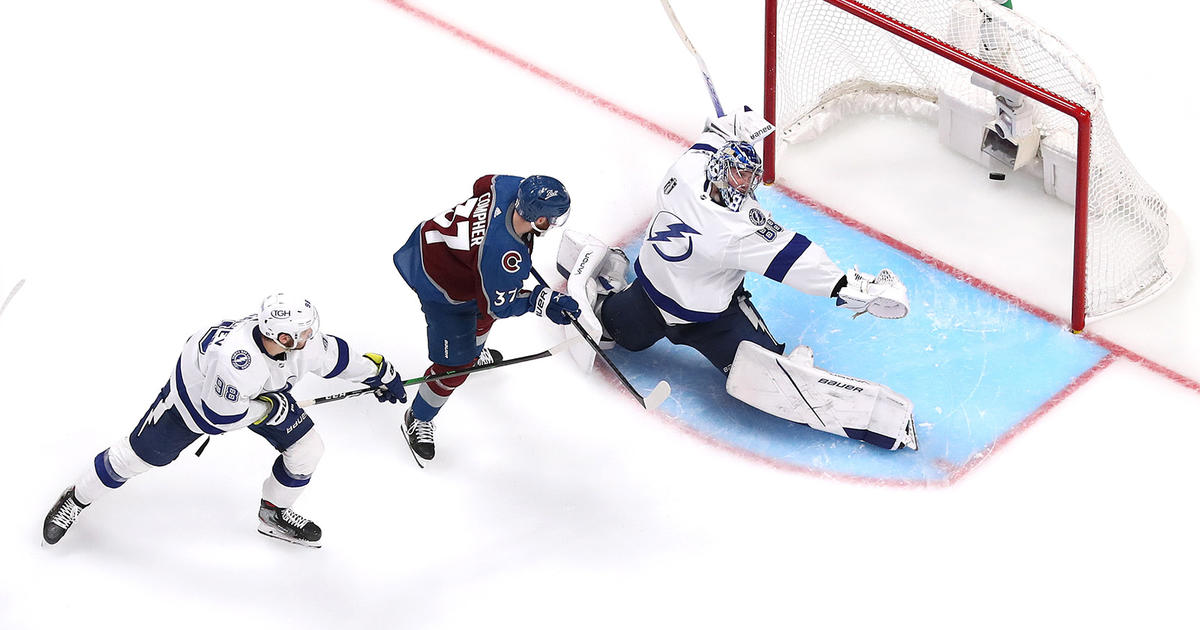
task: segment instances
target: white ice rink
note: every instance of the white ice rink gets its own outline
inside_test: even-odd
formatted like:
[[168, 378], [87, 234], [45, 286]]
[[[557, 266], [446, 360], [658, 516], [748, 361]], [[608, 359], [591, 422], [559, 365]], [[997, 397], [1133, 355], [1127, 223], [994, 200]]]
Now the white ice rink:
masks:
[[[1191, 44], [1197, 12], [1189, 3], [1017, 0], [1015, 6], [1087, 58], [1105, 88], [1107, 112], [1126, 154], [1180, 217], [1192, 258], [1169, 292], [1142, 308], [1089, 326], [1088, 332], [1162, 368], [1119, 358], [953, 486], [902, 488], [856, 484], [773, 468], [702, 441], [640, 408], [600, 376], [584, 377], [558, 357], [471, 378], [439, 418], [437, 460], [417, 470], [398, 431], [401, 409], [358, 398], [313, 410], [327, 453], [297, 509], [323, 526], [326, 546], [314, 551], [269, 540], [254, 531], [260, 485], [276, 455], [263, 440], [246, 430], [214, 440], [200, 460], [187, 453], [94, 504], [54, 549], [38, 546], [41, 520], [59, 492], [142, 416], [192, 330], [253, 311], [263, 295], [282, 289], [305, 293], [319, 306], [325, 330], [393, 359], [407, 376], [426, 367], [422, 313], [389, 259], [417, 222], [462, 200], [480, 174], [546, 172], [564, 180], [575, 202], [570, 226], [615, 240], [648, 219], [655, 185], [682, 147], [711, 109], [699, 73], [655, 2], [292, 0], [0, 2], [0, 301], [25, 280], [0, 315], [0, 628], [190, 628], [1178, 628], [1198, 626], [1192, 598], [1200, 585], [1195, 453], [1200, 441], [1199, 216], [1195, 169], [1196, 81]], [[1059, 203], [1038, 214], [997, 207], [1029, 182], [952, 177], [963, 168], [919, 122], [857, 121], [784, 156], [780, 182], [1060, 317], [1068, 316], [1069, 209]], [[676, 0], [675, 9], [704, 55], [726, 106], [761, 103], [761, 10], [757, 1]], [[542, 350], [557, 338], [547, 323], [531, 317], [497, 324], [490, 343], [512, 355]], [[1014, 233], [1023, 256], [986, 249]], [[555, 238], [546, 238], [534, 260], [549, 269]], [[308, 383], [300, 392], [338, 392], [341, 382]]]

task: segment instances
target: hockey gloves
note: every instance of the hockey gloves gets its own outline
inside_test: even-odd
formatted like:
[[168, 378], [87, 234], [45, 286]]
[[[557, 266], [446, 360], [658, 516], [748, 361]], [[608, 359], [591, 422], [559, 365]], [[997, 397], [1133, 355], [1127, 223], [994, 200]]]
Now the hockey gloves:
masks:
[[275, 426], [290, 420], [301, 420], [305, 414], [302, 408], [298, 406], [295, 400], [289, 392], [269, 392], [259, 395], [255, 400], [268, 404], [268, 409], [264, 416], [252, 424], [260, 425]]
[[906, 316], [909, 309], [909, 302], [906, 288], [896, 275], [888, 269], [883, 269], [875, 276], [862, 273], [856, 268], [847, 271], [845, 276], [847, 284], [837, 292], [837, 305], [854, 311], [853, 319], [866, 312], [876, 317], [888, 319], [898, 319]]
[[534, 289], [529, 298], [532, 306], [532, 310], [536, 315], [548, 318], [554, 323], [560, 325], [567, 325], [580, 316], [581, 312], [579, 305], [575, 299], [566, 294], [554, 291], [544, 286], [539, 286]]
[[365, 379], [363, 383], [375, 389], [373, 393], [380, 402], [386, 402], [394, 404], [398, 402], [406, 402], [406, 395], [403, 383], [391, 364], [385, 358], [377, 354], [369, 353], [362, 356], [373, 362], [378, 368], [376, 375]]

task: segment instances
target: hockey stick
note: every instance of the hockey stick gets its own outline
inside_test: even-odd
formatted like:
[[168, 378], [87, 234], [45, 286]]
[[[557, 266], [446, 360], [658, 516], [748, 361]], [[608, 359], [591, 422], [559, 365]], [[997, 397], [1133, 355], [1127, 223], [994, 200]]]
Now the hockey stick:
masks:
[[[618, 378], [624, 387], [648, 410], [656, 409], [670, 394], [670, 385], [665, 381], [659, 381], [650, 394], [644, 397], [637, 391], [604, 351], [598, 345], [583, 328], [577, 319], [568, 315], [577, 331], [589, 344], [594, 352], [601, 356], [610, 369]], [[537, 270], [531, 268], [532, 273], [539, 283], [549, 286]]]
[[684, 45], [689, 50], [696, 60], [706, 83], [717, 117], [724, 117], [724, 112], [716, 92], [710, 75], [705, 63], [699, 53], [686, 34], [682, 26], [674, 12], [668, 0], [661, 0], [661, 3], [667, 15]]
[[[435, 381], [503, 367], [547, 357], [562, 352], [570, 345], [578, 341], [579, 337], [572, 337], [542, 352], [506, 360], [486, 365], [455, 370], [441, 374], [418, 377], [402, 381], [403, 386], [415, 385], [427, 382]], [[368, 387], [329, 395], [296, 403], [300, 407], [307, 407], [355, 397], [374, 392], [377, 388]]]

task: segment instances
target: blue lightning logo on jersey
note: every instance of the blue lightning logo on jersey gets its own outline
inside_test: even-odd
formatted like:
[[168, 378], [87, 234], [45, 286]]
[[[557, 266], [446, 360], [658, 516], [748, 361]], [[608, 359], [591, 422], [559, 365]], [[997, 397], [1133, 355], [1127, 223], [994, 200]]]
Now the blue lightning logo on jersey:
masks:
[[[689, 258], [693, 251], [693, 241], [690, 235], [701, 235], [698, 231], [684, 223], [681, 219], [673, 214], [665, 212], [660, 212], [652, 223], [646, 240], [652, 243], [663, 243], [662, 249], [658, 244], [652, 244], [653, 249], [665, 260], [669, 262], [679, 262]], [[682, 245], [683, 249], [682, 254], [677, 251]]]
[[700, 235], [697, 231], [683, 223], [674, 223], [667, 226], [665, 230], [655, 232], [648, 240], [654, 242], [668, 242], [673, 238], [678, 238], [683, 237], [687, 234], [695, 234]]

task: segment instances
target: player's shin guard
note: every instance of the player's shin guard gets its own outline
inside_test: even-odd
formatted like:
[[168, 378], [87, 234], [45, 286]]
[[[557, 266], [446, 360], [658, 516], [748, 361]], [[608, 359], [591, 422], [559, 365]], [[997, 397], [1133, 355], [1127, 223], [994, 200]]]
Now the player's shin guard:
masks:
[[311, 430], [286, 449], [277, 457], [267, 478], [263, 481], [262, 492], [263, 499], [280, 508], [286, 508], [292, 506], [308, 484], [324, 452], [324, 444], [316, 430]]
[[122, 486], [126, 481], [150, 469], [152, 465], [142, 460], [133, 450], [127, 436], [95, 457], [92, 465], [75, 483], [75, 496], [81, 504], [87, 505], [111, 491]]

